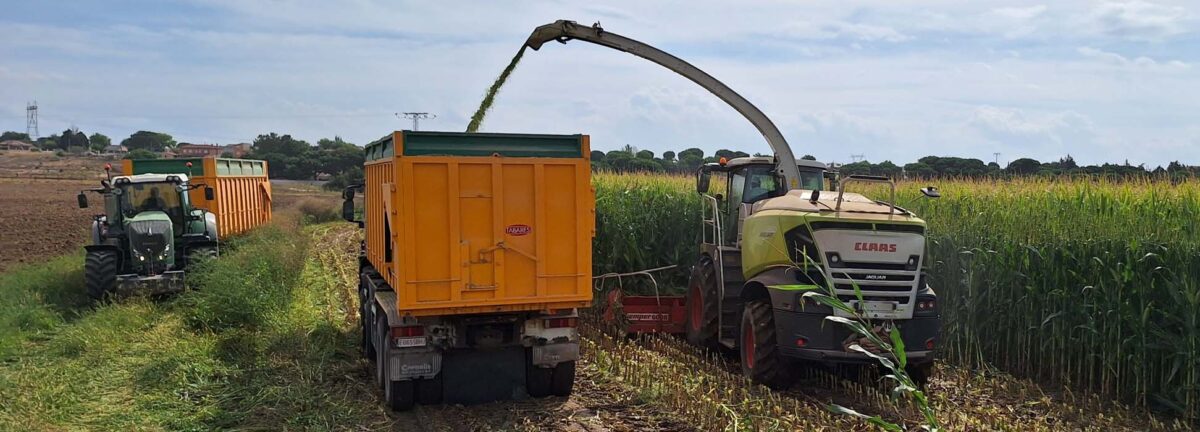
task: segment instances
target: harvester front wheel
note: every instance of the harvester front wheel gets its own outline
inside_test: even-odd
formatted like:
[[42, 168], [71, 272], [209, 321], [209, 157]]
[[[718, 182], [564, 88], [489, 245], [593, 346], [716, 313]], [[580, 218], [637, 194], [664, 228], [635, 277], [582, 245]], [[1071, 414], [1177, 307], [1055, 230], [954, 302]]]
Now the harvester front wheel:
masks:
[[88, 251], [85, 260], [85, 285], [89, 296], [96, 300], [100, 300], [106, 295], [111, 294], [115, 288], [116, 277], [118, 270], [118, 262], [117, 255], [114, 251], [100, 250], [100, 251]]
[[781, 388], [787, 385], [785, 370], [780, 357], [777, 344], [776, 331], [771, 305], [767, 300], [763, 299], [747, 301], [744, 306], [740, 332], [739, 346], [741, 366], [744, 375], [753, 381], [775, 389]]
[[718, 291], [714, 264], [710, 257], [703, 256], [693, 269], [685, 302], [687, 311], [686, 320], [686, 334], [688, 342], [693, 345], [707, 348], [715, 345], [718, 323]]

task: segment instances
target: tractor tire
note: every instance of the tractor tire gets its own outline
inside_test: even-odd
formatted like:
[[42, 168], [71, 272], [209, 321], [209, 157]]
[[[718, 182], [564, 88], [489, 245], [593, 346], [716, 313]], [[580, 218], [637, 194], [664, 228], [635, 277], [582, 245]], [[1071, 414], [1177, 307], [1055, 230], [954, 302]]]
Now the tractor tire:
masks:
[[561, 362], [552, 369], [552, 374], [551, 393], [556, 396], [566, 397], [571, 395], [575, 379], [576, 365], [575, 361]]
[[215, 259], [219, 256], [219, 252], [217, 246], [202, 246], [200, 247], [196, 247], [188, 251], [187, 262], [188, 267], [203, 262], [213, 259]]
[[87, 252], [84, 271], [86, 291], [93, 300], [101, 300], [107, 295], [112, 294], [115, 290], [115, 284], [118, 271], [118, 258], [116, 252], [105, 250]]
[[718, 328], [719, 305], [718, 300], [719, 294], [715, 267], [712, 259], [704, 255], [693, 269], [685, 301], [687, 313], [685, 318], [686, 336], [689, 343], [695, 346], [706, 348], [715, 347]]
[[739, 350], [741, 366], [744, 375], [756, 383], [762, 384], [774, 389], [784, 388], [789, 384], [777, 343], [776, 331], [771, 304], [765, 299], [747, 301], [744, 306], [740, 331]]
[[416, 391], [417, 401], [419, 404], [428, 405], [441, 404], [443, 397], [443, 382], [442, 375], [440, 372], [436, 377], [429, 379], [421, 380], [416, 383]]
[[542, 398], [551, 395], [555, 369], [538, 367], [532, 363], [532, 354], [527, 350], [526, 371], [526, 390], [530, 397], [537, 398]]

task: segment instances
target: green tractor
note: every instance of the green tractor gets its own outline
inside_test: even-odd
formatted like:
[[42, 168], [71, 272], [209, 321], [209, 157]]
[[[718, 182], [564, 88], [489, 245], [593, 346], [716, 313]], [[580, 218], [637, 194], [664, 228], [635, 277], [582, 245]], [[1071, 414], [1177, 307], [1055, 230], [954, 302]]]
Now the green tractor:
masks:
[[[697, 180], [698, 190], [706, 202], [700, 256], [692, 274], [686, 299], [688, 341], [699, 346], [722, 347], [739, 352], [743, 373], [754, 381], [771, 386], [785, 386], [806, 363], [840, 367], [874, 364], [874, 359], [849, 347], [870, 345], [846, 328], [825, 319], [846, 314], [802, 297], [808, 290], [830, 291], [869, 320], [873, 330], [885, 336], [895, 326], [904, 340], [910, 376], [921, 385], [929, 378], [940, 328], [937, 297], [924, 276], [926, 222], [895, 204], [895, 184], [886, 177], [848, 176], [840, 179], [835, 191], [826, 190], [823, 167], [816, 162], [799, 161], [799, 186], [788, 189], [776, 173], [775, 158], [739, 158], [701, 166]], [[846, 184], [877, 183], [890, 187], [892, 200], [883, 202], [845, 191]], [[921, 190], [928, 197], [939, 196], [935, 188]]]
[[95, 299], [101, 299], [108, 295], [142, 293], [149, 295], [172, 293], [183, 290], [183, 270], [190, 264], [218, 255], [218, 240], [217, 221], [214, 214], [191, 204], [188, 191], [203, 187], [206, 200], [213, 200], [214, 189], [203, 184], [190, 184], [187, 174], [140, 174], [112, 177], [101, 182], [102, 187], [81, 192], [77, 196], [79, 208], [88, 208], [87, 191], [103, 195], [105, 213], [94, 216], [91, 228], [91, 244], [86, 246], [85, 283], [88, 294]]

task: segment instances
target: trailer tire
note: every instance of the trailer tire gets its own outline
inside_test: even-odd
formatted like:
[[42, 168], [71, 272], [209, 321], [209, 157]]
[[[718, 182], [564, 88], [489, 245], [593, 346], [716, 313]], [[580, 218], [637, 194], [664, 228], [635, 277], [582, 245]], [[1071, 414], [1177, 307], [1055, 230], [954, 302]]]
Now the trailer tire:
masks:
[[928, 363], [915, 366], [910, 365], [905, 368], [907, 373], [919, 390], [925, 391], [929, 381], [933, 374], [933, 363]]
[[88, 251], [85, 258], [85, 285], [88, 295], [95, 300], [101, 300], [107, 295], [112, 294], [115, 289], [116, 276], [118, 271], [117, 255], [114, 251], [106, 250], [98, 250], [96, 251]]
[[779, 389], [788, 386], [787, 376], [780, 357], [777, 342], [776, 331], [771, 304], [766, 299], [756, 299], [745, 302], [739, 336], [739, 355], [743, 374], [754, 382], [765, 385], [773, 389]]
[[707, 348], [715, 347], [718, 323], [718, 293], [715, 269], [712, 259], [703, 255], [693, 269], [685, 302], [687, 313], [685, 319], [686, 336], [689, 343], [696, 346]]
[[571, 395], [575, 379], [576, 365], [575, 361], [562, 362], [555, 366], [552, 371], [552, 378], [551, 391], [553, 395], [566, 397]]
[[415, 403], [415, 380], [393, 381], [389, 379], [386, 384], [384, 390], [385, 398], [390, 409], [394, 411], [407, 411], [412, 409]]
[[537, 398], [547, 397], [551, 394], [554, 375], [554, 369], [550, 368], [543, 368], [533, 364], [531, 351], [527, 350], [526, 371], [526, 390], [530, 397]]
[[417, 381], [416, 388], [417, 402], [424, 405], [431, 405], [441, 403], [443, 398], [443, 383], [442, 374], [440, 373], [433, 378]]
[[380, 315], [376, 321], [376, 330], [373, 341], [375, 356], [376, 381], [382, 391], [387, 389], [387, 379], [389, 378], [388, 369], [386, 338], [389, 333], [386, 315]]

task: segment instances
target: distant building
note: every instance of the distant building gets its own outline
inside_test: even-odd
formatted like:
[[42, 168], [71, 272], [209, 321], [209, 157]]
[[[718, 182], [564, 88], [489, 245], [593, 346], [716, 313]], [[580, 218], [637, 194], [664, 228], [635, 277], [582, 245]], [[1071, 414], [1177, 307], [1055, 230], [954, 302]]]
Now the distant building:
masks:
[[230, 153], [236, 158], [241, 158], [246, 156], [251, 150], [251, 144], [247, 143], [239, 143], [237, 144], [230, 144], [223, 146], [222, 150], [222, 154], [226, 153]]
[[8, 140], [4, 141], [0, 141], [0, 150], [8, 150], [27, 151], [31, 151], [34, 147], [34, 145], [23, 141], [17, 140]]
[[171, 150], [165, 150], [159, 154], [160, 158], [167, 159], [172, 159], [176, 157], [177, 153]]
[[177, 146], [175, 150], [176, 157], [198, 157], [219, 156], [222, 152], [222, 147], [217, 145], [198, 144], [182, 143]]
[[122, 145], [109, 145], [104, 147], [103, 153], [116, 154], [123, 154], [128, 153], [128, 149]]

